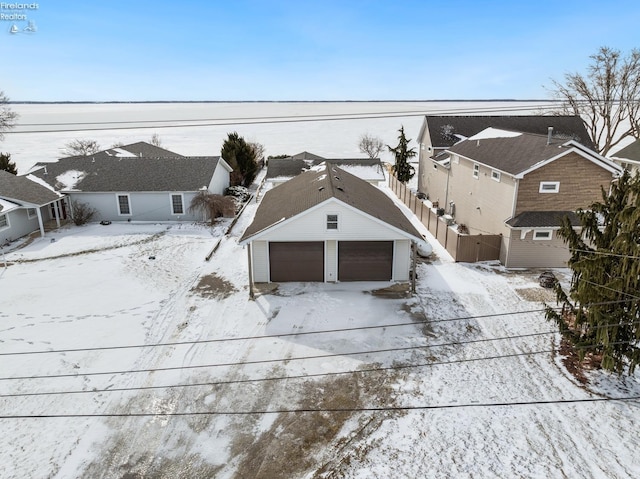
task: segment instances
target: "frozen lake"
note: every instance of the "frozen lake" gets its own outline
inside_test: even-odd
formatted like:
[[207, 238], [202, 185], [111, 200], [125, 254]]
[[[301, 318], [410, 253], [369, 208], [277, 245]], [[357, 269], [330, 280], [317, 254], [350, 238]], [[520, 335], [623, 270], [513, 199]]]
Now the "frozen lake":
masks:
[[26, 173], [33, 164], [40, 161], [53, 161], [61, 156], [65, 144], [74, 139], [94, 139], [105, 149], [115, 144], [149, 140], [154, 133], [158, 134], [165, 148], [187, 156], [217, 156], [228, 132], [236, 131], [247, 140], [264, 144], [267, 155], [294, 154], [305, 151], [332, 158], [363, 157], [358, 148], [359, 137], [366, 132], [380, 138], [387, 144], [397, 145], [398, 129], [403, 125], [408, 138], [416, 140], [425, 114], [460, 115], [529, 114], [538, 112], [548, 103], [541, 101], [451, 101], [403, 102], [264, 102], [210, 103], [96, 103], [74, 104], [12, 104], [12, 109], [20, 115], [18, 126], [6, 134], [0, 146], [0, 151], [10, 153], [21, 174]]

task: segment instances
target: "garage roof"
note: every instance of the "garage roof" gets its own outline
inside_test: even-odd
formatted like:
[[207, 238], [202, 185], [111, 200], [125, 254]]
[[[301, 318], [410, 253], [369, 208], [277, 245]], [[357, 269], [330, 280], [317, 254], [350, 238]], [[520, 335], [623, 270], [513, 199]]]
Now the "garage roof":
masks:
[[252, 223], [247, 229], [240, 240], [242, 242], [255, 235], [330, 199], [334, 198], [410, 235], [420, 239], [423, 238], [410, 221], [399, 209], [389, 196], [376, 187], [330, 163], [324, 163], [268, 191], [263, 198]]

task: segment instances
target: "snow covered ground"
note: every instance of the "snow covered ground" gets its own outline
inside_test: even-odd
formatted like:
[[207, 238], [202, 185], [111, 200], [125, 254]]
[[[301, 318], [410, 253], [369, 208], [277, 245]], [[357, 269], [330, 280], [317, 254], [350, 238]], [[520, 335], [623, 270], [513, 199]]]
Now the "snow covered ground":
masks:
[[[540, 310], [551, 294], [537, 285], [535, 271], [507, 271], [494, 264], [456, 264], [434, 240], [434, 257], [419, 265], [416, 296], [375, 293], [387, 283], [285, 284], [248, 299], [246, 251], [236, 243], [258, 207], [253, 201], [227, 236], [228, 219], [214, 227], [195, 224], [116, 224], [66, 227], [28, 245], [0, 255], [0, 478], [177, 478], [414, 478], [418, 477], [635, 478], [640, 474], [638, 401], [564, 402], [640, 395], [640, 377], [620, 378], [599, 372], [589, 374], [590, 383], [582, 386], [566, 369], [557, 351], [559, 338]], [[209, 261], [204, 260], [219, 240], [220, 245]], [[328, 155], [327, 151], [303, 145], [306, 150]], [[351, 134], [362, 131], [362, 125], [351, 125]], [[557, 270], [565, 282], [569, 271]], [[195, 154], [167, 144], [180, 153]], [[297, 143], [285, 149], [297, 153]]]

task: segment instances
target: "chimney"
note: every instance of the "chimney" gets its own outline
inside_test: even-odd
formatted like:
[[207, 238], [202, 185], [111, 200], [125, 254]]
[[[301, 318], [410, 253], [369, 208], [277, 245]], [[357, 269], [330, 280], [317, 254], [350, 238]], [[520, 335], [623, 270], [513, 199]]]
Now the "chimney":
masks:
[[552, 139], [554, 127], [550, 126], [549, 125], [548, 130], [547, 145], [550, 145]]

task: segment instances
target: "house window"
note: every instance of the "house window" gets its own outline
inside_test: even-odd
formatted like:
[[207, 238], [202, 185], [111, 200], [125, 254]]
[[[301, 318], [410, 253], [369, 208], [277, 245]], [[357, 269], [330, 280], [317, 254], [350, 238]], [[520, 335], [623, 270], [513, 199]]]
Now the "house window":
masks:
[[479, 178], [479, 164], [475, 163], [474, 162], [473, 169], [473, 177], [477, 179]]
[[172, 194], [171, 197], [171, 202], [172, 214], [175, 215], [180, 215], [184, 214], [183, 199], [183, 198], [182, 194]]
[[37, 216], [37, 212], [35, 208], [28, 208], [27, 211], [27, 215], [29, 219], [31, 219]]
[[131, 215], [130, 203], [128, 194], [120, 194], [122, 195], [117, 195], [118, 207], [118, 214], [121, 215]]
[[336, 214], [328, 214], [326, 218], [327, 218], [326, 226], [327, 230], [337, 230], [338, 228], [338, 215]]
[[540, 182], [539, 191], [541, 193], [557, 193], [559, 192], [559, 188], [560, 182]]
[[0, 215], [0, 230], [9, 226], [8, 221], [7, 215]]
[[533, 239], [536, 240], [551, 240], [552, 238], [552, 230], [535, 230], [533, 235]]
[[500, 182], [501, 177], [501, 173], [497, 171], [493, 170], [491, 172], [491, 178], [495, 181]]

